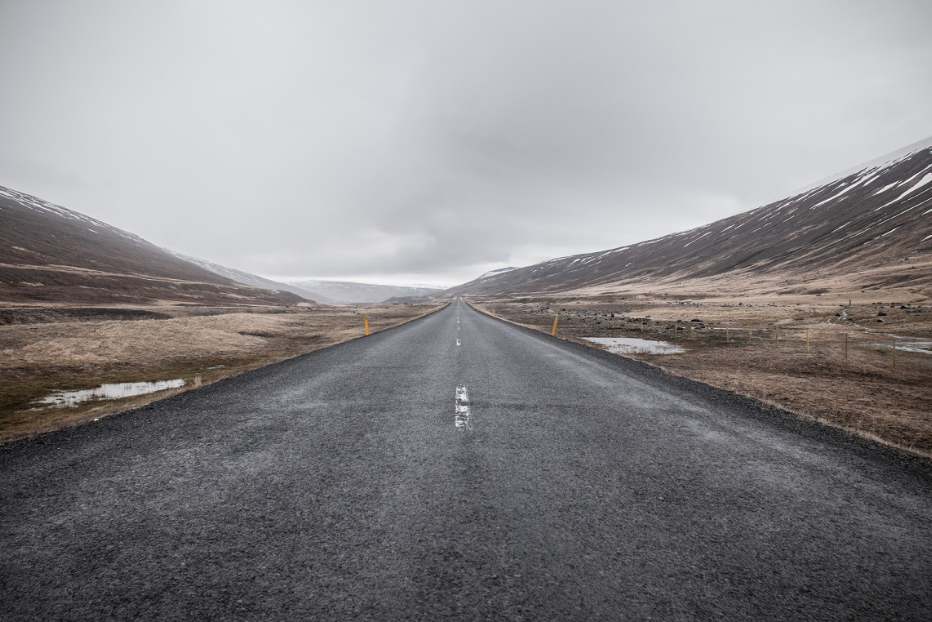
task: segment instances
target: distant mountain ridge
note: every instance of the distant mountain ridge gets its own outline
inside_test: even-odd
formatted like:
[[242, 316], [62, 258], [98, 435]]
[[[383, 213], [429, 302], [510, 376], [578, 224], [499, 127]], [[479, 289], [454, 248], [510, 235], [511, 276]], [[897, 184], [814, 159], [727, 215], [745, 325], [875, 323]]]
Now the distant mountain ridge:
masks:
[[0, 186], [0, 302], [16, 303], [93, 304], [199, 304], [220, 306], [231, 305], [291, 305], [305, 301], [292, 293], [245, 286], [175, 256], [137, 236], [101, 221], [22, 192]]
[[755, 286], [760, 292], [788, 293], [812, 290], [813, 283], [830, 290], [837, 275], [851, 276], [846, 287], [864, 290], [895, 286], [932, 297], [932, 137], [859, 169], [782, 200], [694, 229], [614, 249], [560, 258], [498, 274], [489, 274], [445, 291], [442, 295], [467, 294], [588, 294], [633, 292], [652, 290], [689, 294], [690, 288], [703, 280], [706, 290], [716, 282], [739, 291]]
[[413, 286], [397, 286], [341, 281], [311, 280], [313, 279], [289, 280], [290, 284], [305, 290], [319, 293], [333, 301], [346, 304], [355, 304], [383, 302], [392, 298], [400, 298], [428, 296], [441, 291], [436, 288]]
[[243, 284], [269, 290], [288, 291], [309, 301], [321, 303], [331, 303], [336, 302], [316, 292], [311, 292], [293, 285], [279, 282], [246, 272], [227, 267], [202, 259], [186, 255], [169, 249], [164, 250], [179, 258], [197, 265], [213, 273]]

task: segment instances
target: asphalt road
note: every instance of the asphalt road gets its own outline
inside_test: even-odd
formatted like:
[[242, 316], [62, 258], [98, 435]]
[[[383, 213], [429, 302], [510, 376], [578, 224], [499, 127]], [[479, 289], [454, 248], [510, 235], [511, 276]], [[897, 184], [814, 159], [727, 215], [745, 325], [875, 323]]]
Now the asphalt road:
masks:
[[723, 392], [664, 376], [636, 363], [505, 324], [458, 303], [424, 319], [165, 400], [139, 410], [0, 448], [0, 620], [712, 620], [932, 620], [932, 471], [923, 463], [764, 411]]

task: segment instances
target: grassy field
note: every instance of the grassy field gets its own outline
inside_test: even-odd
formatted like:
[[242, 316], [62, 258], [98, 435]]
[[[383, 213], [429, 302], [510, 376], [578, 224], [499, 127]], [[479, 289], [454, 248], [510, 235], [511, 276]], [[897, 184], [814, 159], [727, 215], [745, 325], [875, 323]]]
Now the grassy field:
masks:
[[[370, 332], [381, 331], [437, 309], [440, 305], [364, 305], [348, 307], [328, 306], [230, 308], [169, 306], [125, 308], [36, 306], [0, 308], [0, 443], [115, 414], [188, 389], [364, 335], [364, 315], [369, 316]], [[58, 391], [89, 389], [108, 383], [152, 381], [183, 379], [186, 387], [123, 399], [90, 401], [74, 407], [41, 406], [36, 401]]]
[[[914, 302], [864, 301], [855, 304], [821, 301], [819, 296], [771, 297], [690, 301], [668, 299], [638, 300], [612, 298], [532, 299], [470, 299], [477, 308], [501, 318], [549, 333], [558, 317], [557, 336], [599, 348], [585, 337], [624, 337], [666, 341], [680, 346], [686, 351], [675, 354], [624, 354], [653, 364], [672, 374], [683, 376], [758, 399], [806, 418], [810, 418], [925, 456], [932, 456], [932, 308]], [[894, 341], [897, 345], [894, 365]]]

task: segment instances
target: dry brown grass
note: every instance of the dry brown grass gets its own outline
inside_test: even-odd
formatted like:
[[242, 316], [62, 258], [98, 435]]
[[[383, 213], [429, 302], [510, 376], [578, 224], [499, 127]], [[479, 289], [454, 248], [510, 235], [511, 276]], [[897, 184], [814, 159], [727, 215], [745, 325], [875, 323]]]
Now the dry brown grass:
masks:
[[[757, 399], [807, 417], [926, 456], [932, 456], [932, 355], [898, 350], [894, 369], [891, 342], [894, 336], [901, 347], [913, 339], [932, 339], [932, 309], [915, 303], [908, 305], [863, 301], [850, 307], [811, 296], [786, 301], [784, 297], [745, 298], [708, 302], [612, 300], [608, 298], [473, 300], [477, 307], [505, 319], [549, 333], [555, 316], [559, 316], [558, 336], [594, 346], [583, 337], [627, 336], [674, 341], [687, 348], [685, 353], [670, 355], [625, 355], [660, 367], [666, 371]], [[846, 359], [844, 342], [846, 332], [850, 343]], [[779, 345], [774, 338], [774, 330], [780, 330]], [[727, 342], [724, 328], [729, 327]]]
[[190, 389], [195, 378], [208, 383], [364, 335], [363, 315], [369, 315], [371, 332], [377, 332], [437, 309], [439, 305], [365, 305], [350, 307], [303, 306], [243, 309], [174, 307], [136, 307], [131, 311], [153, 313], [162, 319], [114, 319], [130, 315], [126, 309], [96, 309], [94, 314], [80, 308], [40, 307], [5, 309], [6, 321], [25, 321], [0, 326], [0, 442], [5, 442], [130, 409], [187, 389], [178, 389], [127, 399], [88, 403], [74, 408], [37, 408], [34, 401], [56, 391], [93, 388], [107, 382], [129, 382], [185, 378]]

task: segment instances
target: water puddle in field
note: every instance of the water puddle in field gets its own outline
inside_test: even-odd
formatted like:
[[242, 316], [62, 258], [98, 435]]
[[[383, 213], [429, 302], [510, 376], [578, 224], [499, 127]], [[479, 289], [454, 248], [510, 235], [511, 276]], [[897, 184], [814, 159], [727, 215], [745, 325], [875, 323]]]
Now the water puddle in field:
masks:
[[[932, 341], [906, 341], [896, 340], [896, 347], [897, 351], [908, 352], [922, 354], [932, 354]], [[872, 343], [871, 346], [881, 349], [891, 350], [893, 346], [892, 341], [883, 343]]]
[[608, 338], [590, 337], [584, 339], [602, 346], [611, 353], [620, 354], [674, 354], [686, 352], [684, 348], [664, 341], [657, 341], [635, 338]]
[[905, 351], [923, 354], [932, 354], [932, 342], [922, 342], [902, 343], [904, 344], [897, 343], [897, 349]]
[[33, 402], [44, 406], [63, 407], [74, 407], [84, 402], [95, 400], [119, 399], [152, 393], [169, 389], [185, 386], [185, 379], [173, 379], [164, 381], [119, 383], [104, 384], [97, 388], [73, 391], [60, 391]]

